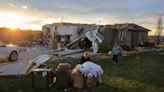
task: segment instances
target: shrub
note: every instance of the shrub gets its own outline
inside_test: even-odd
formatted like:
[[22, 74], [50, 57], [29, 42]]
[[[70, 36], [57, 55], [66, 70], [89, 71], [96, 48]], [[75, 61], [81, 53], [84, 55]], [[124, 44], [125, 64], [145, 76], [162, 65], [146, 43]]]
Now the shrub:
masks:
[[124, 44], [120, 46], [122, 47], [121, 48], [126, 51], [130, 51], [131, 49], [128, 45]]
[[145, 41], [145, 42], [142, 43], [144, 44], [139, 44], [138, 47], [155, 47], [155, 44], [152, 42]]
[[102, 53], [108, 53], [111, 49], [112, 51], [112, 46], [106, 43], [102, 43], [100, 44], [99, 45], [99, 52]]

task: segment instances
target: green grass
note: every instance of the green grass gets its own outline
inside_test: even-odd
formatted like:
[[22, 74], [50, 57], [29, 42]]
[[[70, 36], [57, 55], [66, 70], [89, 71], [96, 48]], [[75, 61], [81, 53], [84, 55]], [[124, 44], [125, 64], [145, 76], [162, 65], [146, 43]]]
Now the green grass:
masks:
[[[119, 63], [118, 65], [114, 65], [111, 59], [104, 59], [97, 61], [93, 61], [96, 63], [101, 65], [104, 71], [103, 82], [104, 83], [100, 85], [95, 88], [87, 88], [79, 90], [72, 87], [68, 88], [68, 92], [82, 92], [86, 89], [86, 92], [164, 92], [164, 55], [160, 55], [161, 52], [152, 52], [149, 52], [140, 54], [135, 54], [128, 56], [119, 58]], [[53, 92], [52, 89], [32, 89], [31, 86], [31, 77], [29, 74], [28, 76], [18, 77], [8, 77], [0, 78], [0, 92], [19, 92], [19, 89], [21, 89], [21, 92]], [[61, 61], [57, 61], [52, 63], [48, 63], [48, 64], [50, 68], [55, 68], [59, 62], [67, 62], [71, 64], [73, 68], [79, 61], [80, 63], [79, 59], [66, 59], [68, 60]], [[58, 89], [57, 92], [61, 92], [63, 91]], [[162, 51], [163, 54], [164, 52], [164, 51]]]

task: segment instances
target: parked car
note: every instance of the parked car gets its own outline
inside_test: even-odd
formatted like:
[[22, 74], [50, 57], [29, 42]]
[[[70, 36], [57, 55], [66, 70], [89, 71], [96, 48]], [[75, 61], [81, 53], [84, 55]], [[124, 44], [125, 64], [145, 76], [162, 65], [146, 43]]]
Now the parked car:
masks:
[[1, 41], [0, 42], [0, 57], [4, 57], [11, 61], [16, 61], [18, 58], [18, 47], [14, 45], [8, 45], [4, 43]]

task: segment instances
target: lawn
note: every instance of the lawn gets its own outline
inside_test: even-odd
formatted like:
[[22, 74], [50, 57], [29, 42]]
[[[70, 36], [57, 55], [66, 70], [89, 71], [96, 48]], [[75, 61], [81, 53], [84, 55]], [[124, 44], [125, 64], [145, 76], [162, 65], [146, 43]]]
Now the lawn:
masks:
[[[119, 58], [119, 64], [115, 65], [113, 63], [111, 59], [102, 59], [98, 61], [93, 61], [96, 63], [101, 65], [104, 71], [103, 82], [104, 83], [100, 85], [95, 88], [87, 88], [79, 90], [72, 87], [69, 88], [67, 92], [84, 92], [85, 89], [85, 92], [164, 92], [164, 54], [158, 54], [160, 53], [164, 53], [164, 51], [161, 52], [148, 52], [140, 54], [134, 54], [124, 57]], [[16, 77], [10, 77], [0, 78], [0, 92], [53, 92], [53, 89], [32, 89], [31, 86], [31, 77], [29, 74], [28, 76]], [[48, 63], [49, 67], [54, 68], [56, 67], [59, 62], [68, 62], [72, 65], [72, 69], [79, 61], [79, 59], [66, 59], [68, 60], [59, 61]], [[58, 88], [56, 92], [62, 92], [62, 90]]]

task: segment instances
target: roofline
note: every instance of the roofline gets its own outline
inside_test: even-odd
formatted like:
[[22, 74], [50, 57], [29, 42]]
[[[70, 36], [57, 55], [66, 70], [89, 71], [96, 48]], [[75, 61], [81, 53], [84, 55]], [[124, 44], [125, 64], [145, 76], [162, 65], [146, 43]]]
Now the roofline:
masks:
[[[143, 29], [143, 31], [152, 31], [148, 29], [137, 24], [133, 23], [121, 23], [123, 24], [118, 24], [110, 25], [106, 25], [104, 26], [108, 26], [112, 28], [110, 29], [118, 29], [118, 28], [116, 28], [117, 26], [122, 25], [122, 28], [120, 28], [121, 29], [123, 29], [127, 27], [126, 25], [134, 25], [139, 27]], [[124, 25], [126, 26], [123, 26]]]

